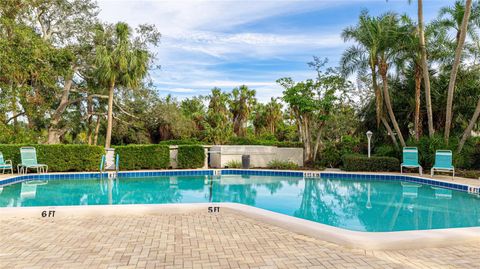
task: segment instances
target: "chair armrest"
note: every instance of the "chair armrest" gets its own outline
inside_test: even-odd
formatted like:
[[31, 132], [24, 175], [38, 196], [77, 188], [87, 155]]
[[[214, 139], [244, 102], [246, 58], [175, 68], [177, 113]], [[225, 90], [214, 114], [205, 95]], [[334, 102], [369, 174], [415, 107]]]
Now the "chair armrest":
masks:
[[5, 160], [6, 165], [8, 162], [12, 167], [12, 161], [10, 160]]

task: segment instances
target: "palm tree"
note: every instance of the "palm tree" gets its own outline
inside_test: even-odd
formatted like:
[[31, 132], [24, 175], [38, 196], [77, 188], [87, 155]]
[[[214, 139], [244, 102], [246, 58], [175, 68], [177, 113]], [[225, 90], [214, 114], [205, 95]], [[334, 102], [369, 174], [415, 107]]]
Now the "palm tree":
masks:
[[254, 132], [256, 136], [260, 136], [263, 132], [265, 132], [267, 124], [266, 119], [266, 105], [262, 103], [257, 103], [254, 108], [252, 112], [252, 123], [254, 128]]
[[233, 116], [234, 132], [237, 136], [244, 137], [246, 136], [246, 124], [250, 114], [252, 108], [256, 101], [255, 96], [256, 93], [255, 90], [250, 90], [247, 86], [243, 85], [238, 88], [232, 89], [232, 96], [233, 98], [230, 102], [230, 109]]
[[349, 27], [343, 30], [342, 35], [344, 41], [356, 41], [359, 45], [348, 48], [343, 54], [341, 60], [341, 68], [344, 75], [349, 75], [356, 71], [360, 73], [363, 73], [370, 69], [370, 73], [372, 77], [372, 83], [375, 95], [376, 105], [376, 112], [377, 126], [380, 122], [382, 117], [382, 110], [383, 100], [382, 95], [377, 83], [378, 51], [379, 45], [375, 37], [375, 18], [370, 17], [366, 11], [363, 11], [360, 16], [358, 24], [354, 27]]
[[406, 33], [405, 29], [399, 25], [398, 16], [392, 13], [387, 13], [378, 18], [378, 29], [380, 49], [379, 50], [379, 70], [382, 80], [384, 99], [385, 104], [392, 123], [402, 146], [406, 146], [405, 142], [394, 113], [388, 88], [388, 72], [389, 68], [394, 62], [402, 49], [403, 49]]
[[[437, 19], [433, 21], [433, 23], [437, 29], [437, 31], [443, 31], [447, 32], [451, 30], [455, 31], [455, 44], [458, 44], [460, 38], [461, 32], [462, 23], [466, 8], [465, 1], [456, 1], [453, 6], [449, 6], [441, 8]], [[477, 31], [480, 26], [480, 6], [478, 2], [474, 2], [471, 4], [469, 21], [470, 27], [467, 28], [466, 34], [473, 40], [479, 40], [479, 35]]]
[[205, 120], [204, 130], [206, 138], [210, 141], [217, 145], [224, 143], [230, 138], [232, 130], [231, 125], [231, 114], [227, 107], [228, 102], [230, 98], [230, 94], [224, 93], [218, 88], [213, 88], [210, 95], [206, 98], [209, 100], [209, 104], [206, 115]]
[[276, 127], [279, 121], [281, 121], [283, 117], [282, 108], [282, 104], [277, 101], [277, 98], [272, 97], [269, 103], [267, 103], [265, 107], [266, 119], [266, 123], [268, 131], [273, 135], [275, 132]]
[[[459, 34], [457, 30], [457, 45], [453, 64], [448, 87], [447, 98], [446, 112], [445, 129], [445, 136], [444, 134], [445, 141], [447, 144], [449, 139], [452, 120], [453, 94], [454, 94], [455, 84], [457, 74], [460, 63], [462, 51], [463, 51], [463, 45], [465, 41], [469, 22], [472, 4], [472, 0], [466, 0], [459, 32]], [[451, 13], [455, 15], [455, 20], [458, 24], [458, 16], [462, 13], [460, 4], [455, 6], [461, 10]]]
[[477, 103], [476, 108], [472, 117], [469, 122], [469, 124], [465, 130], [460, 141], [457, 149], [457, 153], [460, 153], [462, 150], [464, 145], [467, 140], [471, 135], [473, 129], [480, 115], [480, 98]]
[[[403, 40], [398, 59], [398, 69], [404, 69], [413, 70], [415, 86], [415, 99], [414, 122], [414, 126], [415, 140], [418, 141], [422, 132], [422, 125], [420, 121], [421, 93], [421, 85], [423, 77], [422, 58], [422, 53], [421, 48], [419, 45], [419, 28], [408, 16], [404, 15], [401, 20], [404, 28], [405, 28], [405, 34]], [[403, 65], [407, 64], [407, 66]]]
[[417, 10], [418, 16], [418, 29], [420, 50], [421, 62], [421, 66], [423, 73], [423, 77], [424, 83], [426, 104], [427, 112], [428, 124], [429, 136], [433, 137], [434, 133], [433, 120], [432, 106], [431, 99], [430, 78], [428, 68], [426, 47], [425, 40], [424, 28], [423, 9], [423, 0], [418, 0], [418, 6]]
[[422, 127], [420, 122], [421, 92], [421, 85], [423, 77], [423, 73], [421, 55], [421, 51], [418, 40], [418, 35], [417, 26], [406, 41], [405, 54], [406, 59], [409, 63], [407, 68], [412, 69], [413, 67], [413, 71], [415, 86], [415, 101], [414, 122], [414, 126], [415, 140], [419, 140], [420, 136]]
[[[357, 42], [358, 46], [353, 46], [347, 49], [342, 56], [341, 65], [344, 75], [348, 75], [356, 71], [361, 73], [365, 72], [369, 69], [372, 79], [372, 83], [375, 94], [377, 126], [381, 121], [392, 138], [392, 141], [397, 145], [396, 139], [388, 123], [383, 114], [382, 107], [385, 102], [390, 119], [399, 138], [401, 145], [405, 146], [404, 139], [394, 115], [390, 99], [388, 88], [388, 66], [395, 57], [398, 50], [395, 49], [398, 35], [398, 20], [395, 15], [388, 13], [378, 18], [369, 16], [367, 11], [363, 11], [360, 16], [358, 25], [354, 27], [348, 27], [341, 33], [345, 41], [353, 40]], [[381, 75], [383, 84], [383, 95], [377, 81], [377, 72]]]
[[146, 76], [149, 62], [149, 55], [147, 50], [136, 47], [131, 39], [131, 31], [129, 27], [126, 23], [118, 22], [112, 30], [111, 27], [99, 27], [96, 38], [97, 44], [95, 50], [96, 51], [95, 60], [99, 79], [104, 85], [108, 87], [108, 101], [107, 124], [106, 140], [105, 147], [110, 148], [111, 140], [113, 117], [113, 112], [114, 94], [115, 88], [120, 86], [128, 88], [133, 88], [138, 87], [144, 77]]

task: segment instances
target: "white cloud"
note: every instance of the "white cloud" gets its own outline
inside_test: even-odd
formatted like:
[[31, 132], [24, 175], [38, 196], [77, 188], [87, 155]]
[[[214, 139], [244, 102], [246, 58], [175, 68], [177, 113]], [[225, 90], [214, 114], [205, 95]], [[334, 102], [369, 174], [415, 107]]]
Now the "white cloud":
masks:
[[[267, 1], [263, 0], [247, 0], [241, 1], [223, 0], [178, 0], [174, 1], [152, 0], [98, 0], [101, 10], [100, 17], [109, 22], [125, 21], [133, 26], [144, 23], [155, 24], [162, 34], [161, 43], [157, 50], [158, 62], [163, 68], [159, 71], [152, 71], [151, 76], [160, 93], [176, 93], [183, 96], [205, 94], [213, 87], [220, 87], [226, 91], [243, 84], [258, 90], [256, 95], [262, 100], [268, 100], [272, 96], [281, 96], [281, 90], [275, 82], [279, 77], [292, 76], [297, 80], [306, 78], [310, 74], [305, 62], [311, 60], [311, 51], [344, 46], [337, 30], [331, 29], [323, 31], [308, 32], [306, 28], [299, 32], [290, 29], [279, 29], [264, 31], [254, 28], [245, 28], [244, 25], [263, 21], [273, 17], [296, 14], [349, 3], [346, 1], [286, 0]], [[302, 63], [303, 70], [299, 71], [287, 65], [278, 68], [274, 71], [259, 67], [250, 70], [228, 69], [224, 65], [236, 66], [246, 63], [254, 63], [261, 60], [269, 61], [276, 60], [283, 63], [295, 61]]]
[[283, 14], [293, 14], [311, 10], [333, 6], [347, 3], [342, 1], [291, 0], [181, 0], [99, 0], [99, 5], [102, 10], [101, 16], [110, 21], [114, 21], [125, 20], [134, 24], [138, 24], [147, 22], [156, 24], [164, 33], [174, 33], [178, 31], [191, 30], [209, 30], [222, 31], [230, 29], [236, 26]]
[[185, 32], [176, 36], [171, 36], [167, 35], [163, 37], [163, 45], [159, 49], [160, 54], [166, 54], [161, 51], [167, 52], [171, 49], [183, 50], [192, 53], [202, 53], [217, 58], [225, 58], [232, 56], [241, 55], [244, 59], [245, 57], [258, 58], [285, 57], [300, 53], [307, 50], [338, 47], [344, 44], [338, 33], [321, 33], [299, 34], [295, 35], [289, 34], [254, 33], [250, 32], [229, 34], [201, 31], [193, 31], [188, 33]]

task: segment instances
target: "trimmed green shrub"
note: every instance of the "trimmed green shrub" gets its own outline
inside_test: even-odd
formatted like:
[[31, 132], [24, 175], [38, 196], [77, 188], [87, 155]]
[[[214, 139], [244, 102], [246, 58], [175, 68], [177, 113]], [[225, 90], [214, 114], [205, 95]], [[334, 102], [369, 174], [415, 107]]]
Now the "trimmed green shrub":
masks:
[[383, 145], [381, 145], [375, 148], [374, 151], [375, 155], [378, 156], [390, 157], [401, 158], [401, 152], [394, 147], [394, 146], [387, 144]]
[[203, 146], [199, 145], [180, 145], [179, 147], [178, 145], [177, 163], [179, 168], [200, 168], [204, 166], [205, 158], [205, 150]]
[[115, 146], [115, 153], [120, 155], [120, 169], [123, 170], [156, 169], [164, 169], [169, 167], [170, 163], [170, 153], [169, 146], [165, 145], [129, 145], [125, 146]]
[[20, 155], [20, 147], [28, 146], [32, 146], [36, 148], [38, 162], [49, 166], [49, 171], [54, 172], [62, 172], [73, 171], [77, 172], [86, 171], [94, 171], [98, 170], [102, 155], [104, 154], [103, 148], [99, 146], [83, 145], [65, 145], [61, 144], [53, 145], [36, 145], [14, 144], [0, 144], [0, 150], [3, 154], [5, 159], [11, 159], [15, 168], [21, 160]]
[[352, 154], [357, 153], [360, 151], [359, 147], [360, 141], [358, 138], [347, 135], [342, 136], [341, 140], [337, 142], [333, 141], [326, 141], [323, 146], [322, 150], [319, 152], [319, 156], [314, 166], [315, 168], [322, 167], [326, 167], [335, 168], [340, 166], [342, 161], [342, 156], [348, 154]]
[[232, 161], [227, 162], [225, 166], [227, 167], [225, 168], [241, 168], [241, 164], [242, 165], [240, 161], [230, 160]]
[[290, 170], [297, 169], [299, 168], [297, 164], [295, 162], [289, 161], [273, 160], [268, 163], [267, 167], [271, 169], [275, 169]]
[[367, 156], [355, 154], [349, 155], [344, 155], [342, 159], [343, 163], [343, 170], [350, 171], [398, 171], [400, 166], [400, 162], [397, 158], [391, 157], [371, 156], [373, 157], [369, 158]]

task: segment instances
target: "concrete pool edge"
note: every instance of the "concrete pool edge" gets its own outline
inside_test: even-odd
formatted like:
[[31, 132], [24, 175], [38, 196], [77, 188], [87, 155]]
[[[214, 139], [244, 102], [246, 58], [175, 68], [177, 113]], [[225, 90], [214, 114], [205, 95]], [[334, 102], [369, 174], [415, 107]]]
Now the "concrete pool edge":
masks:
[[[183, 204], [148, 204], [126, 205], [103, 205], [81, 206], [52, 206], [30, 207], [0, 208], [0, 216], [18, 218], [38, 218], [48, 220], [67, 217], [121, 216], [176, 214], [184, 214], [202, 211], [207, 212], [212, 207], [219, 207], [219, 212], [213, 214], [221, 216], [222, 212], [232, 212], [248, 218], [285, 229], [289, 231], [308, 236], [347, 247], [369, 250], [380, 250], [411, 249], [431, 247], [439, 247], [470, 242], [480, 242], [480, 227], [456, 228], [425, 230], [389, 232], [365, 232], [353, 231], [286, 215], [255, 207], [236, 203], [187, 203]], [[53, 210], [55, 215], [50, 215]]]

